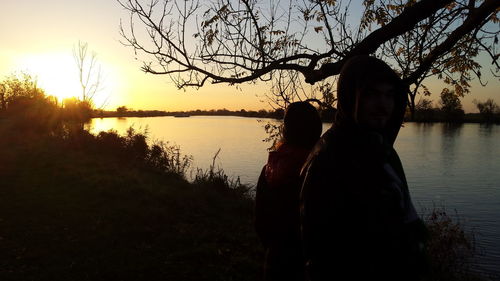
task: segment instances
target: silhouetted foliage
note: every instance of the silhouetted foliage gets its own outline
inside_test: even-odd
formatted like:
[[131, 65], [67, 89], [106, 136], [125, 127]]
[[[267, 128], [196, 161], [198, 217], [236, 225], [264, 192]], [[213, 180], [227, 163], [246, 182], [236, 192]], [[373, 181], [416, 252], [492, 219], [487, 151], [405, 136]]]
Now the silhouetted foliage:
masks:
[[81, 100], [75, 97], [71, 98], [63, 99], [63, 115], [66, 120], [84, 122], [89, 121], [93, 114], [92, 104], [88, 101]]
[[[491, 70], [497, 73], [500, 69], [498, 61], [498, 15], [500, 3], [496, 0], [452, 0], [322, 1], [311, 0], [301, 1], [228, 1], [222, 0], [200, 1], [165, 1], [117, 0], [130, 13], [129, 22], [120, 25], [124, 44], [133, 48], [136, 56], [143, 54], [143, 72], [168, 76], [180, 88], [193, 86], [201, 87], [207, 83], [223, 83], [234, 84], [258, 81], [271, 82], [270, 91], [266, 95], [270, 103], [282, 108], [293, 101], [317, 98], [329, 105], [333, 105], [328, 91], [313, 93], [314, 89], [306, 89], [301, 81], [311, 84], [321, 82], [332, 85], [343, 64], [351, 57], [363, 54], [375, 54], [391, 64], [399, 72], [410, 87], [409, 96], [412, 113], [415, 106], [415, 96], [420, 93], [429, 93], [424, 84], [426, 78], [433, 76], [448, 84], [459, 97], [468, 92], [470, 80], [474, 77], [481, 79], [480, 53], [491, 57]], [[358, 12], [360, 2], [363, 10], [359, 17], [355, 16]]]
[[82, 101], [76, 98], [70, 98], [66, 99], [61, 103], [54, 97], [46, 94], [44, 90], [38, 87], [36, 78], [29, 74], [25, 73], [13, 74], [0, 83], [0, 117], [8, 118], [10, 123], [15, 123], [15, 128], [21, 130], [31, 130], [50, 134], [63, 129], [65, 122], [75, 122], [74, 126], [83, 129], [83, 123], [89, 120], [94, 115], [91, 102], [87, 101]]
[[479, 111], [481, 116], [484, 121], [488, 123], [496, 121], [500, 121], [500, 107], [496, 104], [494, 100], [490, 98], [489, 97], [486, 101], [482, 102], [475, 100], [473, 101]]
[[45, 98], [45, 93], [42, 89], [38, 87], [37, 83], [37, 79], [28, 73], [24, 72], [12, 74], [4, 79], [0, 84], [0, 95], [2, 107], [1, 110], [7, 110], [10, 104], [20, 98], [23, 99], [40, 99]]
[[116, 110], [118, 114], [123, 114], [129, 111], [129, 109], [125, 106], [118, 106]]
[[441, 110], [444, 116], [444, 120], [451, 122], [462, 122], [465, 113], [462, 108], [462, 105], [458, 95], [453, 91], [446, 88], [441, 92], [440, 100]]
[[438, 120], [439, 116], [439, 111], [438, 109], [433, 107], [433, 103], [430, 99], [422, 98], [417, 104], [415, 108], [414, 116], [413, 120], [419, 122], [433, 122]]
[[22, 73], [18, 74], [12, 74], [0, 83], [0, 96], [2, 105], [0, 112], [3, 116], [9, 118], [11, 122], [15, 124], [15, 128], [19, 130], [49, 131], [60, 125], [60, 114], [57, 99], [54, 97], [46, 95], [43, 89], [38, 87], [36, 78], [27, 73]]
[[444, 208], [436, 208], [423, 216], [429, 232], [429, 239], [427, 248], [430, 261], [430, 271], [429, 277], [425, 280], [460, 281], [487, 280], [483, 276], [473, 271], [474, 259], [477, 253], [474, 232], [467, 229], [465, 225], [459, 219], [457, 214], [454, 216], [448, 214]]
[[147, 130], [143, 133], [138, 133], [130, 126], [125, 136], [121, 136], [115, 131], [99, 132], [95, 138], [93, 146], [97, 147], [101, 153], [109, 153], [122, 160], [119, 161], [126, 161], [158, 171], [179, 176], [185, 178], [192, 162], [192, 156], [182, 155], [179, 146], [170, 144], [163, 142], [157, 142], [153, 144], [148, 144]]

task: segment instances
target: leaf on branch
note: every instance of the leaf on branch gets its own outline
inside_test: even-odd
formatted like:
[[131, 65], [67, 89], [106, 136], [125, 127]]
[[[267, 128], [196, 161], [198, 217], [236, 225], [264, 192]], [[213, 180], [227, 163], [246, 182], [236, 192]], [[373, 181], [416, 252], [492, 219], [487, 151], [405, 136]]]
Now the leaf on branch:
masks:
[[374, 4], [374, 0], [365, 0], [363, 3], [363, 4], [365, 7], [369, 7], [373, 5]]
[[405, 4], [404, 5], [405, 7], [409, 7], [415, 4], [416, 2], [416, 0], [410, 0]]
[[310, 12], [312, 12], [308, 9], [304, 9], [302, 12], [303, 17], [305, 21], [309, 21], [311, 18]]
[[396, 5], [390, 4], [386, 6], [388, 10], [395, 11], [398, 15], [403, 11], [404, 7], [403, 5]]
[[376, 20], [379, 25], [384, 26], [389, 20], [388, 16], [386, 12], [383, 8], [378, 8], [375, 12], [375, 18]]
[[424, 85], [421, 85], [423, 89], [423, 94], [426, 96], [430, 96], [431, 94], [431, 93], [428, 88]]
[[336, 4], [336, 0], [325, 0], [326, 3], [330, 6], [334, 6]]
[[323, 30], [323, 26], [316, 26], [318, 27], [314, 27], [314, 31], [317, 33], [321, 32]]
[[282, 30], [274, 30], [269, 32], [271, 33], [269, 34], [276, 35], [280, 35], [286, 33]]
[[451, 2], [450, 4], [446, 6], [446, 10], [447, 8], [450, 12], [451, 11], [456, 7], [457, 3], [455, 2]]
[[321, 12], [318, 12], [316, 18], [317, 21], [320, 22], [324, 21], [325, 17], [325, 14]]
[[465, 95], [463, 94], [467, 91], [462, 86], [457, 83], [457, 84], [454, 85], [455, 93], [457, 96], [462, 97]]
[[205, 36], [207, 41], [207, 45], [211, 46], [213, 42], [215, 37], [218, 33], [218, 30], [212, 31], [214, 30], [210, 29], [205, 33]]
[[246, 75], [246, 72], [243, 71], [243, 72], [236, 73], [230, 76], [232, 78], [238, 78], [243, 76]]
[[[229, 11], [228, 6], [228, 4], [226, 4], [219, 9], [213, 17], [207, 20], [202, 22], [202, 28], [205, 28], [217, 21], [219, 21], [221, 18], [222, 17], [226, 18]], [[204, 16], [208, 16], [210, 9], [204, 13]]]
[[267, 29], [268, 31], [269, 27], [270, 26], [265, 25], [263, 26], [262, 26], [258, 28], [259, 32], [263, 33], [266, 32]]

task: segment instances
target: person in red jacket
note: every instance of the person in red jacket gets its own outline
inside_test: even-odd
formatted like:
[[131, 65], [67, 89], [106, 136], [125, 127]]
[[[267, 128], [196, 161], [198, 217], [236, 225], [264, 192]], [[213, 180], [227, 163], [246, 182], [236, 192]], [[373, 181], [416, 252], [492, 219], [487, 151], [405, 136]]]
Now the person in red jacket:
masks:
[[307, 102], [296, 102], [290, 104], [287, 109], [284, 118], [283, 137], [269, 154], [268, 161], [261, 172], [256, 189], [255, 225], [257, 233], [266, 251], [266, 259], [264, 269], [264, 280], [304, 280], [304, 262], [300, 238], [300, 219], [299, 200], [302, 183], [300, 172], [311, 150], [321, 135], [322, 129], [322, 123], [316, 109]]

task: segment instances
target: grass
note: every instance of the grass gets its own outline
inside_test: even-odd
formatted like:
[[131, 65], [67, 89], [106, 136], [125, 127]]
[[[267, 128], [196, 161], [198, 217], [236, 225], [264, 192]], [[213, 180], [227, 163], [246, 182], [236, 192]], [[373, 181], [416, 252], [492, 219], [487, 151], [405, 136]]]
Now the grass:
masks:
[[51, 136], [28, 136], [17, 137], [3, 133], [0, 142], [0, 179], [0, 280], [257, 280], [260, 272], [260, 262], [263, 254], [253, 230], [252, 217], [253, 201], [237, 189], [212, 188], [222, 183], [200, 179], [197, 183], [188, 183], [181, 174], [171, 172], [167, 166], [152, 165], [150, 157], [153, 150], [149, 148], [142, 159], [133, 150], [141, 151], [140, 140], [134, 145], [129, 141], [134, 138], [115, 138], [114, 141], [123, 141], [116, 150], [107, 148], [113, 133], [99, 137], [84, 134], [78, 137], [67, 135], [63, 138]]

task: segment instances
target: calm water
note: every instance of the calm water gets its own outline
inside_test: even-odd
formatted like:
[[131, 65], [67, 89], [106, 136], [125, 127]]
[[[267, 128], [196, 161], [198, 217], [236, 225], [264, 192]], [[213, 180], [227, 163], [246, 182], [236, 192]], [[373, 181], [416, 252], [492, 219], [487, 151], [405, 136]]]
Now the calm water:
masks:
[[[404, 165], [413, 200], [420, 209], [444, 206], [451, 212], [457, 211], [461, 221], [476, 232], [477, 245], [482, 253], [478, 263], [482, 271], [500, 276], [500, 145], [500, 125], [484, 126], [477, 124], [468, 124], [453, 126], [442, 124], [423, 124], [407, 123], [401, 130], [395, 145]], [[262, 141], [266, 136], [263, 127], [264, 123], [252, 118], [207, 116], [196, 116], [187, 118], [162, 117], [144, 118], [122, 118], [92, 119], [90, 132], [106, 131], [112, 128], [123, 134], [131, 125], [140, 132], [147, 128], [151, 141], [161, 140], [180, 145], [183, 153], [194, 156], [193, 167], [208, 168], [216, 152], [221, 149], [216, 162], [230, 175], [239, 177], [243, 183], [255, 184], [261, 169], [267, 159], [267, 148], [269, 144]], [[330, 124], [325, 124], [324, 129], [328, 128]]]

